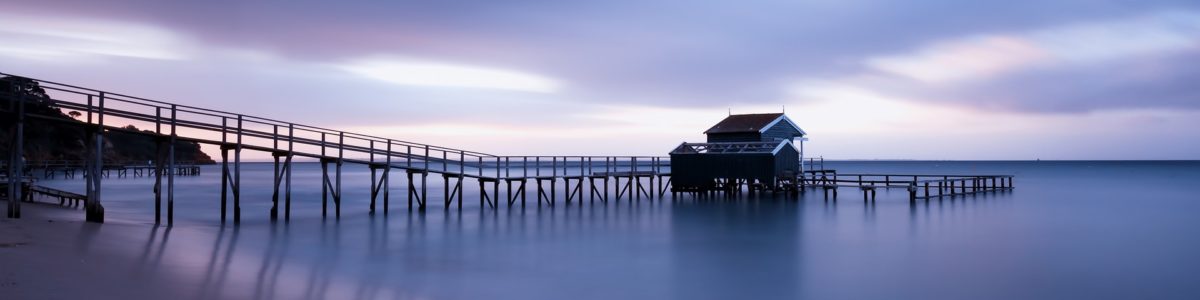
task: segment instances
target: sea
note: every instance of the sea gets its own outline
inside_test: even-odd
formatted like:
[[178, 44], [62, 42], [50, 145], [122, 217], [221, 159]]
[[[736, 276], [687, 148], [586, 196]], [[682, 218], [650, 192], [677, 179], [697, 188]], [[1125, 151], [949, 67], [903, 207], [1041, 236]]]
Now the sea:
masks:
[[[294, 169], [291, 222], [270, 221], [273, 180], [271, 163], [245, 163], [241, 168], [241, 224], [220, 221], [220, 168], [214, 165], [204, 166], [201, 175], [175, 177], [174, 226], [154, 225], [153, 179], [144, 177], [106, 178], [102, 185], [107, 221], [136, 229], [127, 251], [141, 263], [130, 267], [131, 276], [181, 278], [179, 287], [198, 298], [257, 299], [1010, 299], [1200, 299], [1200, 161], [827, 161], [824, 168], [844, 173], [937, 174], [1014, 174], [1014, 189], [962, 197], [923, 199], [911, 204], [906, 190], [880, 190], [876, 202], [864, 202], [860, 191], [845, 187], [834, 200], [815, 189], [794, 197], [766, 195], [733, 199], [678, 196], [633, 199], [585, 200], [565, 204], [561, 185], [555, 205], [538, 204], [531, 181], [527, 202], [508, 206], [503, 183], [499, 208], [480, 207], [478, 183], [468, 178], [464, 183], [463, 208], [444, 209], [441, 176], [430, 175], [427, 211], [409, 210], [405, 173], [392, 172], [389, 212], [369, 213], [370, 173], [366, 166], [345, 164], [342, 178], [343, 200], [340, 218], [323, 214], [320, 164], [298, 162]], [[41, 179], [41, 185], [83, 193], [84, 179]], [[82, 220], [82, 209], [68, 213]]]

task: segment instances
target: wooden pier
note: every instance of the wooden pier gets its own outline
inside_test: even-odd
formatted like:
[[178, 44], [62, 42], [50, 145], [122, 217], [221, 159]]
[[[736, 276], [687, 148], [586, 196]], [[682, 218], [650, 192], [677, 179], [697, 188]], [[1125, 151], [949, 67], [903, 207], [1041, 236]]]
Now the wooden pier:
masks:
[[[4, 113], [13, 116], [19, 134], [28, 118], [75, 123], [88, 133], [88, 160], [70, 166], [86, 179], [85, 209], [88, 221], [103, 222], [102, 179], [110, 172], [133, 172], [134, 176], [154, 176], [155, 210], [156, 222], [174, 223], [174, 179], [183, 169], [195, 174], [200, 168], [176, 161], [174, 146], [179, 141], [216, 145], [221, 149], [221, 219], [224, 223], [232, 212], [233, 224], [240, 223], [241, 153], [248, 150], [269, 153], [274, 157], [274, 178], [271, 219], [290, 220], [292, 168], [296, 158], [314, 159], [322, 165], [322, 216], [340, 217], [343, 166], [362, 165], [372, 172], [370, 211], [374, 213], [379, 202], [385, 215], [390, 208], [390, 175], [393, 170], [403, 171], [408, 179], [408, 209], [423, 211], [429, 206], [427, 184], [430, 173], [444, 180], [443, 209], [462, 208], [464, 180], [476, 181], [481, 187], [480, 204], [485, 207], [500, 208], [499, 184], [504, 181], [509, 196], [504, 201], [507, 206], [515, 205], [518, 197], [525, 206], [528, 189], [537, 188], [537, 204], [556, 205], [559, 182], [567, 197], [561, 199], [566, 203], [581, 202], [585, 193], [591, 198], [608, 202], [611, 188], [617, 199], [660, 198], [670, 183], [670, 173], [663, 170], [669, 164], [663, 157], [641, 156], [503, 156], [405, 141], [165, 102], [53, 82], [28, 78], [21, 90], [45, 89], [47, 98], [37, 99], [28, 93], [0, 90]], [[117, 131], [150, 136], [158, 141], [159, 157], [151, 167], [113, 166], [102, 161], [105, 133]], [[26, 112], [25, 107], [34, 103], [81, 113], [79, 122]], [[15, 134], [7, 170], [15, 177], [30, 170], [22, 160], [22, 135]], [[9, 217], [19, 217], [19, 201], [9, 202]], [[129, 130], [124, 125], [138, 125], [153, 131]], [[11, 194], [20, 195], [25, 190], [9, 188]], [[43, 171], [58, 175], [62, 171]]]
[[[838, 187], [855, 186], [866, 189], [907, 186], [916, 200], [916, 190], [924, 188], [925, 197], [959, 195], [990, 187], [982, 179], [1000, 180], [1001, 185], [991, 184], [992, 189], [1013, 183], [1010, 176], [944, 176], [940, 179], [927, 176], [878, 180], [867, 178], [851, 182], [845, 174], [810, 172], [791, 173], [768, 183], [727, 180], [718, 183], [709, 191], [681, 190], [673, 188], [669, 157], [651, 156], [504, 156], [405, 141], [216, 110], [176, 104], [37, 79], [22, 78], [16, 82], [26, 86], [0, 91], [0, 110], [16, 124], [8, 163], [8, 196], [39, 192], [18, 187], [19, 178], [38, 165], [23, 162], [23, 127], [29, 118], [76, 124], [88, 135], [86, 160], [69, 164], [70, 173], [43, 163], [43, 176], [73, 176], [77, 170], [86, 181], [85, 195], [59, 195], [65, 199], [77, 199], [84, 203], [87, 221], [104, 222], [102, 179], [114, 172], [120, 176], [154, 176], [155, 223], [173, 224], [175, 176], [199, 174], [199, 167], [176, 160], [176, 142], [191, 142], [218, 146], [221, 152], [221, 223], [226, 223], [231, 212], [233, 225], [241, 222], [241, 156], [243, 151], [267, 152], [273, 156], [273, 189], [270, 220], [290, 220], [292, 204], [292, 169], [297, 158], [313, 159], [321, 164], [322, 216], [340, 218], [343, 168], [351, 165], [371, 170], [369, 211], [374, 214], [381, 203], [384, 216], [390, 211], [390, 185], [393, 171], [403, 172], [408, 210], [425, 211], [429, 206], [428, 176], [443, 180], [443, 210], [463, 209], [463, 187], [469, 180], [479, 184], [481, 210], [527, 205], [528, 192], [534, 192], [537, 205], [556, 205], [559, 199], [566, 203], [599, 202], [664, 198], [667, 191], [694, 194], [724, 191], [728, 196], [746, 186], [749, 192], [765, 191], [797, 193], [816, 186], [836, 193]], [[120, 132], [150, 136], [157, 142], [158, 156], [151, 165], [116, 165], [102, 161], [106, 132]], [[28, 112], [25, 106], [37, 104], [80, 113], [79, 120], [69, 120]], [[8, 201], [8, 217], [20, 217], [20, 201]], [[44, 99], [24, 91], [45, 90]], [[125, 124], [154, 130], [130, 130]], [[560, 183], [564, 196], [558, 196]], [[45, 196], [56, 192], [42, 191]], [[500, 186], [506, 189], [502, 197]]]

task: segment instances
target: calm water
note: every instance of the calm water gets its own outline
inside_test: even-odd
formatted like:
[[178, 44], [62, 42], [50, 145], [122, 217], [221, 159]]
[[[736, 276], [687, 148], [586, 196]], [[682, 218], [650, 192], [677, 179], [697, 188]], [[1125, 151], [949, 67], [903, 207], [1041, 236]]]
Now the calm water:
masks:
[[[268, 223], [272, 180], [270, 164], [249, 164], [243, 170], [243, 227], [219, 227], [219, 169], [207, 167], [203, 176], [177, 178], [176, 223], [172, 230], [146, 225], [129, 251], [144, 258], [139, 273], [188, 278], [203, 285], [194, 291], [198, 297], [261, 298], [544, 299], [1134, 299], [1200, 298], [1200, 162], [831, 162], [826, 165], [841, 172], [1014, 174], [1017, 188], [1011, 192], [909, 204], [905, 191], [880, 192], [877, 204], [865, 205], [857, 191], [845, 189], [837, 202], [824, 201], [820, 192], [810, 192], [796, 201], [770, 199], [726, 201], [684, 199], [542, 207], [479, 209], [476, 183], [468, 180], [465, 209], [442, 211], [440, 177], [430, 176], [430, 210], [424, 214], [408, 213], [403, 180], [392, 181], [392, 215], [367, 215], [368, 183], [366, 168], [347, 165], [342, 221], [320, 219], [320, 172], [317, 164], [300, 164], [294, 174], [293, 221], [287, 226]], [[105, 180], [105, 207], [112, 222], [152, 224], [151, 180], [143, 178]], [[46, 182], [48, 186], [82, 191], [83, 180]]]

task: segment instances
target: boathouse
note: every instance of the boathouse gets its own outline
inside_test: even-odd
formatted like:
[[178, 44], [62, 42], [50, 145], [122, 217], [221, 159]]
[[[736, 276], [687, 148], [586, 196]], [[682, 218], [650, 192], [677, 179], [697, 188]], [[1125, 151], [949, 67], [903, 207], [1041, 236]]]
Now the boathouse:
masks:
[[783, 113], [730, 115], [706, 131], [707, 143], [683, 143], [670, 152], [674, 191], [704, 191], [744, 184], [765, 189], [776, 189], [783, 183], [793, 182], [802, 171], [801, 164], [806, 133]]

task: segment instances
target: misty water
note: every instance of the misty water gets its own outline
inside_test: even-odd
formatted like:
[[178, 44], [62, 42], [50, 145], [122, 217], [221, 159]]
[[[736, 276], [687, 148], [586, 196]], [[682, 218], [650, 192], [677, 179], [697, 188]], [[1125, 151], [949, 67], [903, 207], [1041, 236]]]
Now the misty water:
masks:
[[[298, 164], [294, 173], [292, 221], [288, 224], [270, 222], [272, 167], [269, 163], [245, 164], [242, 171], [242, 225], [220, 226], [219, 168], [206, 165], [201, 176], [176, 178], [175, 227], [153, 226], [152, 178], [112, 178], [104, 180], [104, 204], [110, 224], [137, 224], [135, 233], [98, 231], [93, 238], [128, 240], [128, 254], [140, 257], [131, 276], [177, 279], [201, 284], [187, 287], [199, 297], [254, 298], [549, 299], [1101, 299], [1195, 298], [1200, 295], [1200, 162], [878, 162], [827, 162], [842, 173], [961, 174], [1016, 174], [1014, 191], [923, 201], [911, 206], [905, 190], [881, 191], [875, 204], [864, 203], [858, 190], [843, 189], [835, 202], [812, 190], [796, 199], [699, 200], [688, 197], [633, 201], [628, 199], [538, 206], [532, 191], [525, 206], [480, 209], [477, 182], [467, 179], [464, 209], [442, 210], [441, 176], [429, 176], [430, 207], [424, 214], [408, 211], [403, 171], [392, 174], [390, 215], [368, 213], [369, 178], [366, 166], [347, 165], [342, 183], [345, 195], [340, 220], [322, 218], [319, 164]], [[44, 185], [82, 192], [84, 180], [43, 180]], [[70, 215], [82, 219], [82, 211], [71, 211]]]

